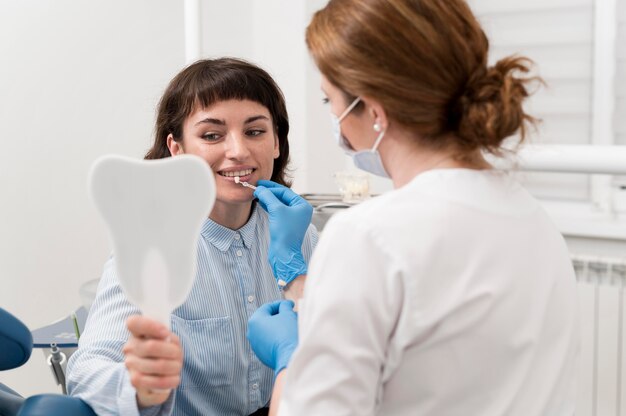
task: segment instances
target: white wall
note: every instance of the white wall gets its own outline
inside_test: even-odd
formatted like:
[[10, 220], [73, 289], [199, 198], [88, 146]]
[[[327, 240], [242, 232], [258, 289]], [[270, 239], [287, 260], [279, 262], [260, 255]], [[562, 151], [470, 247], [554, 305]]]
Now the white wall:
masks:
[[622, 0], [618, 0], [618, 11], [617, 15], [618, 20], [617, 59], [617, 77], [616, 81], [617, 95], [615, 126], [618, 144], [626, 144], [626, 56], [626, 1]]
[[[2, 133], [0, 159], [0, 305], [20, 317], [30, 328], [40, 327], [66, 315], [79, 305], [78, 287], [81, 283], [99, 276], [110, 249], [105, 231], [89, 201], [86, 190], [87, 171], [93, 160], [104, 153], [118, 153], [141, 157], [150, 143], [156, 102], [168, 81], [184, 63], [183, 16], [182, 2], [145, 0], [23, 0], [0, 2], [0, 124]], [[36, 351], [33, 358], [24, 368], [0, 373], [0, 380], [26, 395], [57, 390], [40, 352]]]

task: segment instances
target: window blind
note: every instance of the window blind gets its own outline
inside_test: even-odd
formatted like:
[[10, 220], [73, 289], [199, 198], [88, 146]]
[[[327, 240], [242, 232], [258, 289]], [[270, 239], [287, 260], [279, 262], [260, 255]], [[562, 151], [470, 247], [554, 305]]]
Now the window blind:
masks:
[[[470, 5], [481, 22], [491, 42], [490, 58], [491, 64], [508, 55], [517, 54], [529, 57], [535, 62], [536, 73], [542, 77], [547, 86], [539, 88], [526, 104], [527, 112], [542, 120], [536, 132], [528, 138], [529, 142], [551, 144], [586, 144], [591, 142], [592, 112], [594, 17], [594, 0], [527, 0], [523, 2], [508, 0], [469, 0]], [[519, 176], [530, 191], [538, 197], [546, 199], [575, 200], [585, 200], [589, 198], [589, 178], [585, 175], [563, 174], [524, 173]], [[626, 123], [623, 124], [624, 139], [626, 142]], [[626, 98], [626, 90], [622, 95]]]
[[616, 89], [616, 103], [615, 120], [616, 142], [621, 145], [626, 145], [626, 0], [618, 0], [618, 11], [617, 56]]

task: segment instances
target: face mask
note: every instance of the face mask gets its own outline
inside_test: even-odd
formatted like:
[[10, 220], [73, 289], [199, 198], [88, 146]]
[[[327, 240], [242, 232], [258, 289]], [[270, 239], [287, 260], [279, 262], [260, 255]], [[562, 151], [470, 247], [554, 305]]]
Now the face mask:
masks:
[[334, 136], [337, 143], [344, 151], [347, 155], [351, 156], [356, 167], [367, 172], [383, 177], [390, 177], [385, 170], [379, 153], [377, 149], [386, 131], [380, 129], [380, 126], [377, 122], [373, 127], [379, 134], [372, 149], [367, 150], [355, 151], [350, 145], [341, 133], [340, 123], [352, 110], [362, 99], [358, 96], [346, 109], [342, 114], [338, 117], [331, 113], [331, 120]]

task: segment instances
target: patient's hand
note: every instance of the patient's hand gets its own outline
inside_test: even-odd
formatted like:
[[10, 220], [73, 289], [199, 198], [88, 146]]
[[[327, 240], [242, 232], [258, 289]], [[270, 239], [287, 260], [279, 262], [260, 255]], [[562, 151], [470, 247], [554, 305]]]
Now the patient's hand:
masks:
[[130, 338], [123, 348], [125, 356], [125, 364], [129, 372], [132, 385], [136, 388], [138, 405], [144, 407], [159, 405], [166, 401], [170, 394], [179, 384], [183, 358], [182, 348], [178, 337], [162, 324], [152, 319], [140, 315], [128, 317], [127, 326], [131, 334]]

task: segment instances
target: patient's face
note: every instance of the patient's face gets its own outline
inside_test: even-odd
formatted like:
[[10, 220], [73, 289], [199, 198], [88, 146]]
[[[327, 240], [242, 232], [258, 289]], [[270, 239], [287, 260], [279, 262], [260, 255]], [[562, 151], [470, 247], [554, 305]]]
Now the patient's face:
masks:
[[214, 172], [217, 188], [217, 203], [228, 204], [250, 203], [253, 199], [252, 190], [234, 182], [237, 175], [242, 180], [255, 185], [259, 179], [271, 179], [274, 159], [279, 156], [279, 143], [273, 127], [273, 121], [268, 109], [259, 103], [248, 100], [230, 100], [218, 102], [207, 108], [196, 109], [184, 122], [182, 147], [169, 145], [173, 155], [183, 152], [200, 156], [207, 162]]

